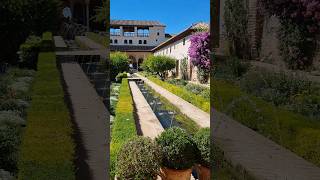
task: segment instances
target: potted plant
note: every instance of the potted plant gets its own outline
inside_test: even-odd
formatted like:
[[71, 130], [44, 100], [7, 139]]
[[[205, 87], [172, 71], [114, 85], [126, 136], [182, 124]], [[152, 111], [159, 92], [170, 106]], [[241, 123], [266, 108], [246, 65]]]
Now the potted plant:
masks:
[[170, 128], [162, 133], [159, 137], [156, 138], [156, 141], [159, 146], [162, 153], [161, 172], [160, 176], [164, 180], [190, 180], [191, 172], [192, 172], [192, 168], [196, 161], [196, 148], [195, 144], [192, 139], [183, 129], [179, 128]]
[[158, 145], [149, 138], [143, 137], [136, 137], [124, 144], [121, 148], [118, 154], [116, 164], [116, 174], [119, 179], [136, 179], [147, 180], [156, 179], [159, 173], [161, 157], [161, 153], [159, 149]]
[[199, 176], [199, 180], [210, 180], [210, 128], [202, 128], [204, 129], [200, 129], [194, 136], [194, 141], [197, 147], [198, 153], [198, 160], [197, 171]]

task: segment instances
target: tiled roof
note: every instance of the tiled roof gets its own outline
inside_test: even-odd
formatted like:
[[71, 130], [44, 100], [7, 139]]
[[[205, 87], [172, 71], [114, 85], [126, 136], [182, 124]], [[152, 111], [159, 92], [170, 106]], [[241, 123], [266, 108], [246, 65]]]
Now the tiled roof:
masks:
[[113, 25], [127, 25], [144, 26], [164, 26], [166, 25], [162, 24], [158, 21], [151, 21], [135, 20], [111, 20], [110, 23], [111, 27]]
[[150, 51], [154, 48], [156, 47], [154, 46], [142, 46], [126, 45], [110, 45], [110, 50], [113, 51]]
[[151, 50], [154, 52], [164, 47], [168, 46], [168, 45], [186, 37], [199, 29], [208, 29], [209, 27], [209, 25], [205, 23], [201, 22], [199, 23], [195, 23], [193, 24], [189, 27], [180, 33], [176, 35], [175, 35], [170, 38], [153, 49]]

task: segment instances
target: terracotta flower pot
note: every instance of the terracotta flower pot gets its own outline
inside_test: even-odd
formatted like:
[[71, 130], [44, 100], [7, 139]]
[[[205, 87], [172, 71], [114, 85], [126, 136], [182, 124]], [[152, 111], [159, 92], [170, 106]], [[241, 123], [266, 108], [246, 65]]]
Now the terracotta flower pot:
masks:
[[197, 165], [197, 170], [199, 178], [199, 180], [210, 180], [210, 168], [208, 168], [204, 166], [200, 165]]
[[192, 168], [187, 169], [183, 170], [179, 170], [171, 169], [164, 167], [163, 168], [162, 166], [160, 175], [162, 179], [163, 180], [190, 180], [191, 175], [192, 171]]

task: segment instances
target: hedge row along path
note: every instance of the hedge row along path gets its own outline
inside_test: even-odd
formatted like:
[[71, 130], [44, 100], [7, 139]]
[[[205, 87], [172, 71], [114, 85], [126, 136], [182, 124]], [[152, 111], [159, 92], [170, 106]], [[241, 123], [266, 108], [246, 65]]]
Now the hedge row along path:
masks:
[[174, 94], [165, 89], [146, 78], [136, 73], [135, 75], [142, 79], [142, 80], [158, 93], [160, 94], [167, 99], [167, 100], [178, 108], [179, 108], [181, 112], [193, 120], [201, 127], [210, 127], [210, 115], [193, 105]]
[[[240, 165], [254, 177], [258, 179], [271, 180], [320, 180], [320, 168], [307, 161], [288, 150], [243, 125], [224, 114], [213, 110], [212, 115], [213, 119], [211, 128], [214, 132], [214, 143], [218, 145], [224, 152], [227, 159], [234, 165]], [[166, 90], [160, 86], [152, 82], [148, 79], [138, 74], [135, 74], [139, 77], [152, 88], [173, 104], [174, 104], [186, 115], [203, 127], [209, 126], [210, 120], [209, 114], [204, 115], [203, 111], [177, 96]], [[199, 120], [200, 116], [204, 119]]]
[[107, 158], [109, 147], [109, 140], [107, 139], [107, 135], [109, 131], [107, 127], [107, 122], [109, 115], [103, 103], [79, 65], [80, 64], [74, 63], [62, 63], [61, 66], [68, 93], [72, 104], [74, 118], [81, 136], [86, 155], [80, 159], [85, 162], [88, 167], [79, 167], [78, 171], [81, 175], [81, 171], [87, 171], [87, 168], [89, 168], [89, 179], [100, 180], [104, 180], [108, 177], [107, 166]]

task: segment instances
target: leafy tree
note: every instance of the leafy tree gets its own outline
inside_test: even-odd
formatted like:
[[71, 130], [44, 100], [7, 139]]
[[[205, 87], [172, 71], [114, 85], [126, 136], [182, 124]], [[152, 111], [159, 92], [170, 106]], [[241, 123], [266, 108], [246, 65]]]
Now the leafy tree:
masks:
[[18, 58], [16, 52], [18, 51], [20, 44], [22, 44], [30, 34], [39, 35], [46, 31], [55, 31], [58, 27], [59, 19], [61, 11], [60, 8], [60, 0], [2, 0], [0, 2], [0, 27], [1, 31], [0, 36], [0, 42], [1, 40], [0, 48], [2, 49], [0, 52], [0, 62], [9, 62], [12, 64], [16, 63]]
[[118, 52], [114, 52], [110, 54], [111, 66], [111, 79], [114, 80], [115, 78], [119, 73], [128, 72], [129, 68], [129, 59], [126, 53]]
[[143, 67], [149, 71], [156, 74], [160, 76], [161, 79], [165, 79], [166, 72], [175, 68], [176, 62], [177, 61], [173, 58], [166, 56], [149, 56], [146, 61], [145, 63], [144, 61]]

